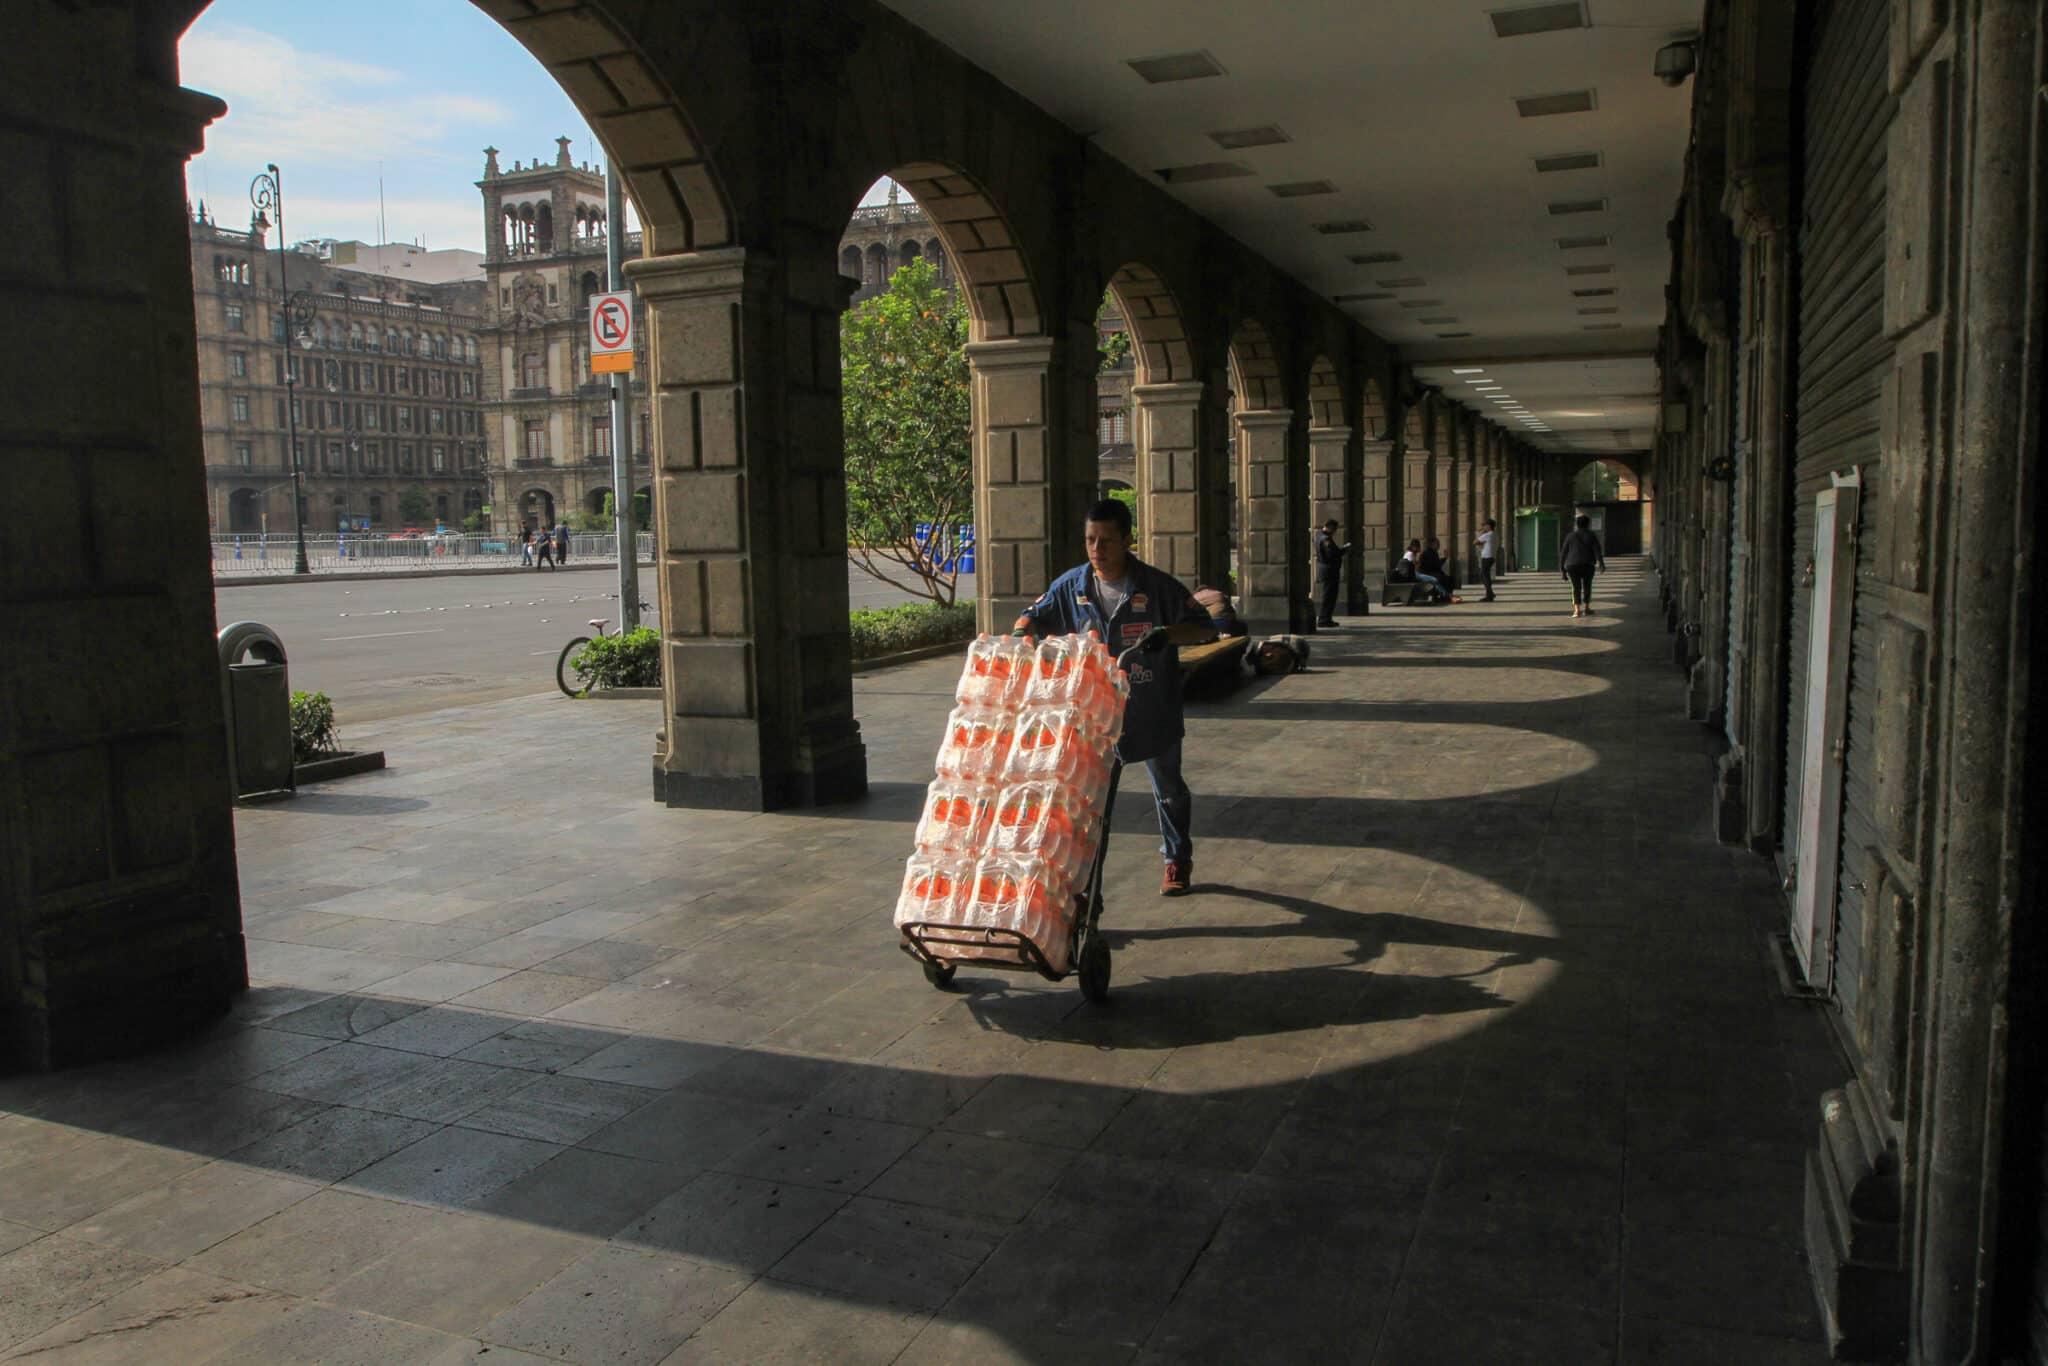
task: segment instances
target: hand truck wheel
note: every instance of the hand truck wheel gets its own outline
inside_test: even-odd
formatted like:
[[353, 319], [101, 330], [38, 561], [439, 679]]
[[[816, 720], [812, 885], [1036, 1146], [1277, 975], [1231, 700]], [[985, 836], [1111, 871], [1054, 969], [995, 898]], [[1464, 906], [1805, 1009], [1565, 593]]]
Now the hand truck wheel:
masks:
[[1105, 941], [1098, 934], [1091, 934], [1080, 955], [1078, 966], [1079, 982], [1084, 997], [1090, 1002], [1101, 1003], [1108, 998], [1111, 973], [1110, 951]]
[[956, 974], [957, 965], [950, 963], [936, 963], [927, 961], [922, 964], [926, 979], [934, 988], [943, 989], [951, 984]]

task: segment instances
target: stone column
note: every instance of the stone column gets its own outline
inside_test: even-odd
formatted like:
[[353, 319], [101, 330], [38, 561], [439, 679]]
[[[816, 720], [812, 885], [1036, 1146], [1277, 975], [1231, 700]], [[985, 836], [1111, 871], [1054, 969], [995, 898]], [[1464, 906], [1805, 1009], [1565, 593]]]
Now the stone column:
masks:
[[646, 303], [653, 347], [654, 505], [664, 639], [665, 731], [654, 761], [654, 796], [668, 805], [766, 810], [853, 798], [866, 790], [865, 758], [852, 708], [845, 555], [845, 488], [837, 371], [822, 363], [839, 309], [837, 278], [821, 272], [811, 299], [760, 253], [731, 248], [628, 262], [625, 272]]
[[1285, 409], [1238, 411], [1233, 416], [1237, 445], [1238, 483], [1241, 504], [1240, 613], [1249, 631], [1254, 634], [1284, 633], [1292, 628], [1296, 614], [1292, 589], [1296, 574], [1290, 559], [1288, 467], [1293, 414]]
[[1139, 384], [1132, 389], [1136, 421], [1136, 480], [1143, 501], [1140, 514], [1141, 558], [1194, 586], [1202, 579], [1200, 413], [1205, 385], [1196, 380], [1175, 383]]
[[[1308, 569], [1312, 593], [1315, 580], [1313, 549], [1315, 533], [1327, 520], [1335, 519], [1341, 523], [1341, 535], [1354, 541], [1357, 537], [1357, 527], [1353, 519], [1347, 470], [1353, 435], [1352, 429], [1348, 427], [1311, 427], [1307, 433], [1311, 488]], [[1349, 597], [1340, 584], [1340, 602]], [[1357, 557], [1355, 553], [1346, 560], [1355, 565]], [[1309, 621], [1312, 628], [1314, 616], [1311, 612]]]
[[1392, 472], [1394, 442], [1368, 439], [1362, 443], [1362, 508], [1354, 562], [1358, 567], [1353, 612], [1362, 611], [1379, 598], [1394, 553], [1393, 538], [1398, 530]]
[[[1198, 407], [1197, 439], [1199, 504], [1201, 515], [1198, 551], [1201, 583], [1221, 588], [1233, 579], [1239, 537], [1233, 533], [1233, 518], [1242, 515], [1234, 483], [1235, 471], [1233, 445], [1235, 433], [1230, 404], [1229, 371], [1221, 362], [1207, 369], [1208, 376]], [[1232, 591], [1233, 600], [1242, 595], [1243, 587], [1239, 582]]]
[[[34, 514], [34, 531], [0, 543], [0, 609], [16, 647], [0, 655], [0, 935], [0, 1069], [61, 1067], [157, 1046], [224, 1010], [247, 983], [211, 578], [184, 166], [224, 107], [217, 99], [138, 76], [138, 39], [128, 7], [107, 5], [73, 13], [28, 23], [30, 53], [65, 53], [64, 62], [17, 61], [0, 87], [0, 114], [21, 131], [10, 184], [27, 224], [51, 243], [33, 272], [16, 272], [0, 288], [12, 325], [0, 337], [0, 372], [9, 378], [0, 434], [15, 499]], [[84, 93], [77, 65], [84, 53], [127, 53]]]
[[1402, 506], [1403, 520], [1401, 543], [1395, 550], [1405, 549], [1406, 541], [1415, 540], [1426, 541], [1434, 533], [1436, 502], [1435, 463], [1431, 450], [1426, 446], [1407, 448], [1403, 454]]
[[1465, 503], [1465, 464], [1462, 455], [1467, 437], [1454, 416], [1446, 415], [1440, 422], [1438, 448], [1438, 481], [1440, 514], [1437, 520], [1437, 534], [1442, 543], [1440, 549], [1454, 579], [1462, 577], [1461, 535], [1463, 511]]
[[966, 348], [974, 394], [974, 451], [979, 626], [983, 631], [1004, 631], [1066, 565], [1055, 564], [1051, 552], [1052, 529], [1060, 508], [1052, 470], [1050, 392], [1055, 341], [1046, 336], [969, 343]]

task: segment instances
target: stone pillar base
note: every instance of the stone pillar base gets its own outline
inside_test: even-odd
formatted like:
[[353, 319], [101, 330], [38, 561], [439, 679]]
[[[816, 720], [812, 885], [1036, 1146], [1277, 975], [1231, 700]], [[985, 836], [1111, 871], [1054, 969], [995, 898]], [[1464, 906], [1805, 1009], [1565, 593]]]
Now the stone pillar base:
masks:
[[1740, 751], [1730, 750], [1717, 761], [1714, 790], [1713, 816], [1717, 840], [1723, 844], [1743, 844], [1747, 834], [1747, 809], [1744, 767]]
[[1804, 1210], [1805, 1245], [1834, 1356], [1839, 1360], [1882, 1362], [1905, 1360], [1911, 1292], [1910, 1281], [1902, 1264], [1901, 1188], [1896, 1149], [1890, 1142], [1860, 1081], [1823, 1095], [1821, 1142], [1807, 1159]]

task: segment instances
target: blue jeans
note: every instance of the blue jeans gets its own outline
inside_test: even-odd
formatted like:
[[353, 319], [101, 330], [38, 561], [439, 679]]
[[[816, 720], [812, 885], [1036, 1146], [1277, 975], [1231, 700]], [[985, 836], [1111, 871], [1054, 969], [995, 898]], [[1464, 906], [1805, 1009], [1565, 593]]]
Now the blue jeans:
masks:
[[1182, 742], [1177, 741], [1160, 754], [1144, 762], [1154, 795], [1162, 841], [1160, 852], [1166, 861], [1191, 862], [1193, 848], [1191, 835], [1192, 795], [1182, 776]]
[[1450, 592], [1439, 579], [1434, 576], [1417, 571], [1415, 577], [1418, 582], [1428, 585], [1437, 595], [1446, 598], [1450, 597]]

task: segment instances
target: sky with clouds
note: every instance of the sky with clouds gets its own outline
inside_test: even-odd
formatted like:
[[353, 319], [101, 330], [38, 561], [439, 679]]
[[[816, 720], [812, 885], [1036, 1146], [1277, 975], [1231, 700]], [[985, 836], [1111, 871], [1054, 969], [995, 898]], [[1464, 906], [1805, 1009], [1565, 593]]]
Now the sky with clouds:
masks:
[[555, 156], [555, 137], [569, 136], [573, 160], [601, 164], [602, 154], [586, 123], [548, 73], [495, 22], [465, 0], [357, 0], [336, 6], [293, 0], [214, 0], [180, 42], [182, 84], [221, 97], [230, 108], [206, 133], [206, 150], [188, 164], [188, 190], [224, 227], [247, 225], [249, 181], [272, 161], [282, 170], [289, 237], [378, 240], [380, 176], [386, 241], [423, 241], [428, 248], [483, 248], [482, 202], [474, 182], [482, 176], [485, 145], [501, 149], [500, 165]]

